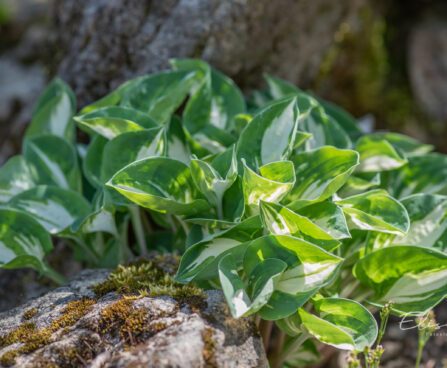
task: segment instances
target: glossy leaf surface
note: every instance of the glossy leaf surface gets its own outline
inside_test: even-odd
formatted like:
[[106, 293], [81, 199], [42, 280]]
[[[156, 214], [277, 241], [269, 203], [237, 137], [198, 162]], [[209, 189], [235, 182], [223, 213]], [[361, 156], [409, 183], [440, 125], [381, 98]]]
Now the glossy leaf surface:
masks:
[[371, 300], [381, 306], [393, 300], [393, 309], [399, 312], [415, 314], [424, 314], [440, 302], [447, 295], [447, 254], [435, 250], [413, 245], [409, 246], [401, 245], [388, 247], [374, 251], [359, 260], [353, 270], [355, 276], [361, 283], [375, 291], [374, 296]]
[[26, 212], [33, 217], [51, 234], [57, 234], [70, 226], [76, 219], [86, 216], [90, 211], [90, 205], [80, 194], [71, 190], [54, 187], [42, 186], [38, 186], [29, 190], [23, 192], [17, 195], [10, 200], [7, 205], [12, 208]]
[[209, 207], [208, 203], [203, 199], [197, 196], [197, 192], [192, 179], [189, 167], [179, 161], [164, 157], [153, 157], [134, 162], [125, 167], [114, 175], [107, 184], [109, 186], [115, 189], [125, 197], [141, 206], [160, 212], [166, 212], [178, 215], [190, 215], [204, 211]]

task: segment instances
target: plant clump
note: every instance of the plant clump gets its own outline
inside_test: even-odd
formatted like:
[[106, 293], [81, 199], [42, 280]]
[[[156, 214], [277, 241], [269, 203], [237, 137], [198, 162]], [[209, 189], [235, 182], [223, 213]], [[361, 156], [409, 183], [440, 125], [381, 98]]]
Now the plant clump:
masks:
[[[114, 291], [126, 298], [168, 295], [198, 311], [204, 298], [200, 288], [222, 290], [234, 318], [253, 315], [282, 331], [284, 337], [274, 349], [274, 366], [314, 364], [319, 358], [318, 344], [327, 344], [349, 351], [373, 353], [368, 360], [377, 365], [382, 351], [377, 346], [385, 331], [386, 313], [422, 316], [446, 298], [447, 288], [447, 156], [433, 151], [433, 147], [401, 134], [389, 132], [365, 133], [354, 117], [337, 106], [276, 77], [265, 75], [267, 89], [256, 91], [246, 99], [234, 82], [201, 60], [172, 59], [173, 69], [131, 80], [77, 113], [74, 93], [63, 81], [55, 79], [39, 99], [23, 143], [23, 154], [13, 157], [0, 170], [0, 246], [8, 249], [0, 254], [0, 266], [17, 267], [30, 265], [58, 282], [64, 281], [45, 261], [43, 256], [53, 250], [51, 236], [65, 238], [73, 245], [77, 258], [91, 266], [115, 267], [137, 256], [146, 257], [153, 251], [182, 254], [180, 262], [166, 272], [167, 258], [143, 260], [115, 269], [106, 281], [95, 287], [97, 298]], [[122, 301], [105, 314], [104, 324], [123, 325], [122, 312], [137, 313], [130, 327], [137, 330], [143, 316]], [[370, 310], [387, 306], [380, 329]], [[76, 143], [76, 127], [89, 135], [88, 145]], [[52, 335], [31, 333], [46, 342]], [[131, 345], [132, 340], [125, 328], [122, 332]], [[25, 251], [23, 241], [30, 245]]]

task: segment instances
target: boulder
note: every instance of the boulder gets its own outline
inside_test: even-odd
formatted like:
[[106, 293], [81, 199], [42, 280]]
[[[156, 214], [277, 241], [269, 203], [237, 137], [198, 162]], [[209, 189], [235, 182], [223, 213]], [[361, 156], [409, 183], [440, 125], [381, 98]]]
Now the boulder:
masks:
[[232, 318], [222, 293], [218, 291], [202, 291], [194, 287], [169, 284], [169, 288], [174, 287], [173, 296], [163, 295], [151, 298], [153, 291], [163, 294], [163, 286], [154, 285], [138, 294], [129, 294], [130, 289], [114, 290], [110, 283], [110, 270], [99, 269], [82, 271], [65, 285], [11, 310], [0, 314], [0, 365], [20, 367], [152, 367], [229, 367], [269, 367], [261, 340], [253, 318], [243, 318], [236, 320]]
[[430, 116], [440, 120], [447, 121], [447, 23], [436, 21], [426, 22], [415, 27], [411, 34], [409, 41], [408, 69], [413, 93], [424, 111]]
[[201, 58], [234, 79], [245, 90], [259, 86], [262, 81], [262, 72], [272, 73], [305, 88], [319, 71], [321, 62], [334, 42], [334, 38], [341, 25], [352, 22], [366, 0], [350, 0], [335, 2], [328, 0], [166, 0], [162, 1], [120, 0], [57, 0], [55, 14], [57, 33], [60, 39], [59, 43], [64, 55], [57, 73], [73, 87], [81, 106], [104, 95], [124, 81], [142, 74], [155, 72], [169, 67], [169, 58], [188, 57]]

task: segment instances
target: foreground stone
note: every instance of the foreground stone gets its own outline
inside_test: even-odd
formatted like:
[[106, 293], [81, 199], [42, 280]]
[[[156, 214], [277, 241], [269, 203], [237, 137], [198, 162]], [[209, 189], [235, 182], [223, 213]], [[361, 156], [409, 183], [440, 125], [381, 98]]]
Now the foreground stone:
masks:
[[217, 291], [204, 292], [204, 297], [193, 296], [180, 302], [168, 296], [154, 298], [142, 295], [131, 297], [109, 292], [102, 296], [94, 291], [93, 285], [106, 281], [110, 271], [105, 270], [84, 270], [65, 285], [12, 310], [0, 314], [0, 362], [2, 366], [29, 367], [215, 367], [269, 367], [253, 318], [245, 318], [236, 320], [231, 317], [222, 294]]

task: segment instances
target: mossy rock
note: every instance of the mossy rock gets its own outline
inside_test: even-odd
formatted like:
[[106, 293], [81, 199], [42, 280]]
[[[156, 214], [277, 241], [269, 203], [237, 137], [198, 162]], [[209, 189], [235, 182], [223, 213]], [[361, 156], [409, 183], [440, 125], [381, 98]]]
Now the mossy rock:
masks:
[[203, 291], [195, 286], [175, 283], [172, 278], [178, 263], [177, 258], [170, 256], [153, 256], [146, 260], [140, 260], [112, 271], [108, 270], [85, 270], [72, 279], [67, 284], [21, 306], [0, 314], [0, 365], [22, 367], [81, 367], [99, 364], [103, 367], [268, 367], [261, 341], [252, 318], [232, 319], [221, 291]]

